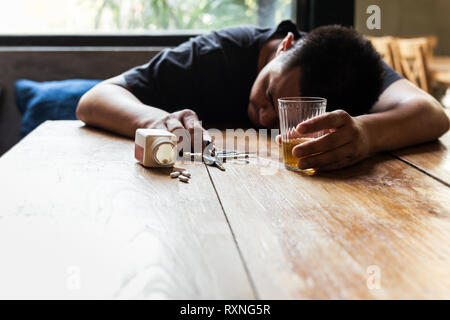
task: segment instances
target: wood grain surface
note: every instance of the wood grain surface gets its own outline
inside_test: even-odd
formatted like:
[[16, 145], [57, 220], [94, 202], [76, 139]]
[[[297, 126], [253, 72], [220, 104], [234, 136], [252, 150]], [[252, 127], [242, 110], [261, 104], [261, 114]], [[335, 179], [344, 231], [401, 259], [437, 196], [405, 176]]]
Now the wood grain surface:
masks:
[[[251, 160], [248, 165], [228, 163], [226, 173], [209, 168], [216, 189], [256, 288], [257, 296], [263, 299], [393, 299], [450, 298], [450, 188], [406, 164], [388, 155], [381, 155], [367, 160], [355, 166], [332, 173], [323, 173], [311, 177], [287, 171], [276, 163], [278, 146], [271, 144], [271, 155]], [[236, 143], [237, 149], [247, 149], [243, 139], [238, 137]], [[378, 278], [380, 287], [374, 286]]]
[[440, 83], [446, 84], [446, 85], [450, 86], [450, 57], [441, 56], [439, 57], [433, 57], [433, 59], [431, 59], [430, 66], [434, 80]]
[[435, 56], [437, 57], [433, 57], [430, 62], [430, 68], [432, 71], [441, 72], [450, 72], [450, 57], [446, 56]]
[[72, 298], [227, 299], [251, 299], [255, 297], [232, 236], [207, 172], [203, 164], [190, 164], [185, 167], [193, 174], [190, 183], [185, 184], [169, 177], [167, 170], [150, 170], [139, 165], [133, 158], [133, 141], [84, 127], [81, 122], [46, 122], [0, 159], [0, 188], [1, 192], [0, 211], [0, 298]]
[[[271, 139], [242, 132], [223, 138], [221, 131], [214, 134], [217, 146], [259, 153], [246, 161], [227, 161], [225, 172], [199, 163], [182, 164], [193, 174], [190, 183], [184, 184], [169, 178], [168, 171], [145, 169], [133, 159], [133, 141], [82, 126], [80, 122], [46, 122], [0, 159], [0, 257], [0, 298], [81, 298], [270, 299], [389, 299], [450, 298], [450, 188], [407, 162], [386, 154], [368, 159], [355, 166], [337, 172], [306, 176], [283, 169], [278, 147]], [[428, 161], [439, 165], [442, 155], [437, 154]]]
[[446, 184], [450, 187], [450, 131], [437, 141], [416, 146], [404, 149], [394, 152], [394, 155], [416, 167], [430, 175], [436, 179]]

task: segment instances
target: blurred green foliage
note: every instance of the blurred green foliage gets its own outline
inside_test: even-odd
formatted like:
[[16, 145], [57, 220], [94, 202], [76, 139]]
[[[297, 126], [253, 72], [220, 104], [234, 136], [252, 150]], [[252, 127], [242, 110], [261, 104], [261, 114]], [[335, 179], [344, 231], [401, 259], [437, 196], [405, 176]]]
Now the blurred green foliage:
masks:
[[85, 5], [91, 6], [96, 13], [95, 28], [100, 29], [103, 25], [107, 25], [117, 30], [140, 30], [144, 31], [155, 30], [161, 30], [188, 29], [193, 30], [216, 29], [239, 24], [250, 24], [264, 26], [273, 25], [277, 22], [291, 17], [292, 0], [78, 0]]

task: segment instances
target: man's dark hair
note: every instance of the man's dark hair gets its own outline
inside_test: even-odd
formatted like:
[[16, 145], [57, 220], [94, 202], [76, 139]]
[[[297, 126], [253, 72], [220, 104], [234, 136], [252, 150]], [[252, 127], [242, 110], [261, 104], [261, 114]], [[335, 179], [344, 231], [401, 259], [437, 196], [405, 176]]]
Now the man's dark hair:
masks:
[[381, 58], [372, 45], [370, 41], [360, 35], [352, 29], [340, 26], [327, 26], [317, 28], [295, 43], [285, 54], [284, 61], [284, 68], [300, 67], [300, 92], [302, 96], [324, 97], [328, 99], [327, 110], [343, 109], [353, 116], [367, 113], [377, 100], [381, 92], [384, 76], [384, 71]]

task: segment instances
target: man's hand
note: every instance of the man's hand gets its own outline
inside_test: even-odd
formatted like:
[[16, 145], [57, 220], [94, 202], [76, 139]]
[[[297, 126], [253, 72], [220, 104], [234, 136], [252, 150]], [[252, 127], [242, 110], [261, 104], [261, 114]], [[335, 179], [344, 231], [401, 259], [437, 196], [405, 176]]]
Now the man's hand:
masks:
[[197, 114], [193, 110], [187, 109], [182, 110], [167, 114], [160, 118], [156, 120], [150, 122], [146, 127], [150, 129], [160, 129], [167, 130], [174, 133], [178, 130], [182, 130], [186, 129], [189, 133], [191, 137], [191, 144], [194, 145], [195, 138], [193, 133], [202, 133], [203, 141], [210, 139], [208, 132], [202, 127], [201, 123], [198, 118]]
[[320, 171], [325, 171], [339, 169], [353, 164], [369, 156], [370, 152], [370, 144], [362, 123], [356, 118], [351, 117], [348, 113], [342, 110], [337, 110], [303, 122], [297, 126], [296, 131], [302, 135], [308, 134], [324, 130], [329, 133], [316, 139], [301, 144], [293, 148], [292, 152], [295, 157], [301, 158], [298, 163], [298, 168], [303, 169], [314, 168]]

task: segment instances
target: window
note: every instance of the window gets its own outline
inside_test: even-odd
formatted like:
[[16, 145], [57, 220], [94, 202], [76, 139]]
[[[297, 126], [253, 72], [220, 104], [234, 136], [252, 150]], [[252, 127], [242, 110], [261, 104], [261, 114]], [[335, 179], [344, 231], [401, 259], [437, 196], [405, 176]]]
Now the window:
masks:
[[250, 24], [262, 26], [272, 26], [284, 19], [292, 18], [292, 5], [294, 0], [37, 0], [15, 0], [1, 3], [0, 8], [0, 35], [87, 34], [140, 34], [198, 32], [240, 24]]

